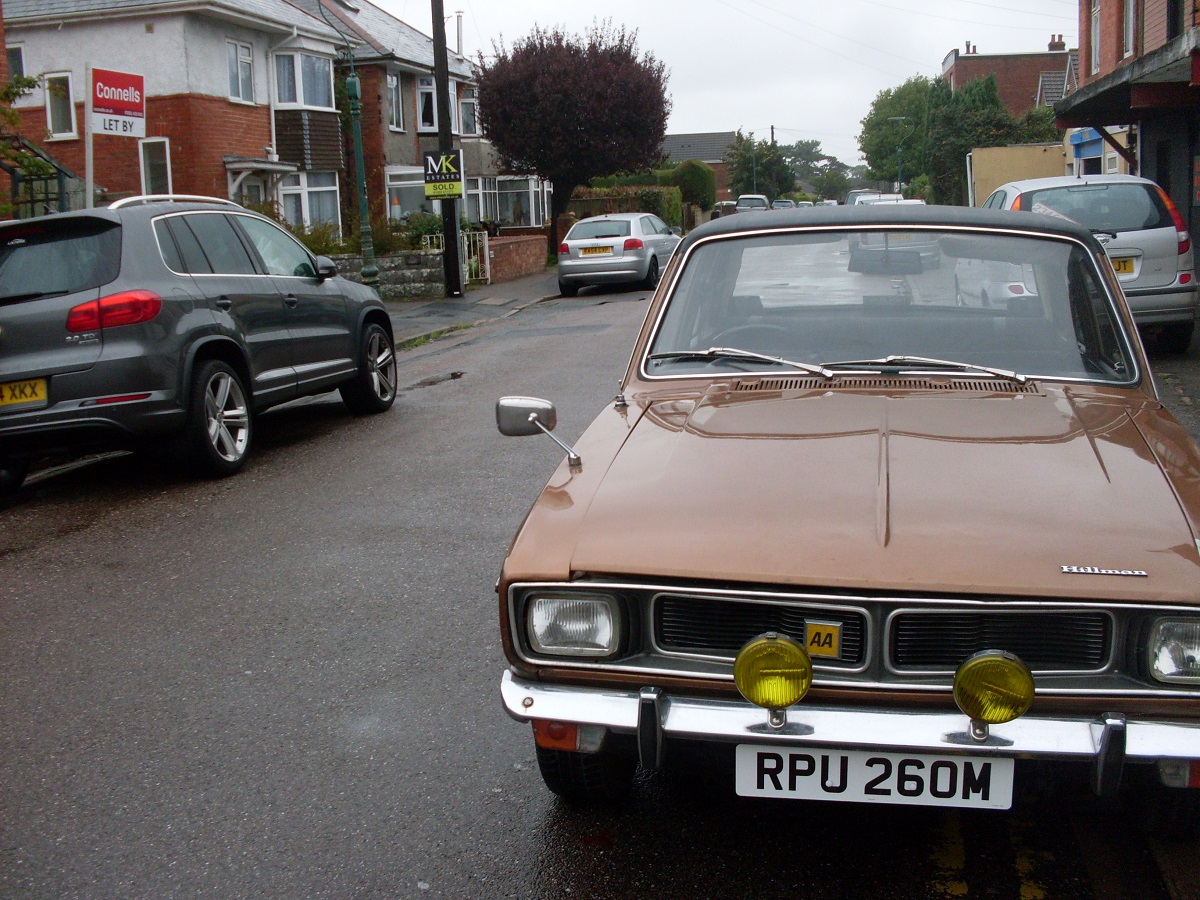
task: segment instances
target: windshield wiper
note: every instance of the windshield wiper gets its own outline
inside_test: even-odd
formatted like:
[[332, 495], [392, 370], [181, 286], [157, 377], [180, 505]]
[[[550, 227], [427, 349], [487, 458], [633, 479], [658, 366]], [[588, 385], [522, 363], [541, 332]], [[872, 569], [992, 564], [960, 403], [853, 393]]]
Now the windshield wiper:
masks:
[[951, 369], [982, 372], [1020, 384], [1024, 384], [1029, 380], [1027, 376], [1014, 371], [971, 363], [905, 355], [890, 355], [883, 358], [859, 360], [847, 360], [823, 364], [828, 369], [870, 366], [882, 366]]
[[58, 290], [56, 291], [36, 291], [12, 295], [0, 296], [0, 304], [4, 304], [20, 302], [30, 300], [61, 296], [70, 293], [66, 290]]
[[689, 350], [664, 352], [649, 355], [647, 359], [651, 361], [689, 359], [745, 359], [787, 366], [807, 373], [820, 375], [827, 379], [833, 378], [835, 373], [824, 367], [732, 347], [711, 347], [706, 350]]

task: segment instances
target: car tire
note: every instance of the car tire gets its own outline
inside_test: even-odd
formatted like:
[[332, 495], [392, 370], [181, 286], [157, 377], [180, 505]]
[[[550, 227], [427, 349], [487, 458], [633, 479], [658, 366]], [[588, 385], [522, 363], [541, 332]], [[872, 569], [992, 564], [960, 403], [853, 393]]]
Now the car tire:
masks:
[[29, 468], [28, 464], [11, 460], [0, 460], [0, 496], [12, 495], [19, 489], [27, 474]]
[[577, 295], [579, 290], [579, 285], [565, 282], [560, 279], [558, 282], [558, 287], [561, 295], [565, 297], [573, 297]]
[[642, 283], [646, 289], [654, 289], [658, 283], [660, 272], [658, 261], [656, 256], [651, 256], [646, 276]]
[[250, 448], [252, 415], [242, 377], [229, 365], [219, 360], [208, 360], [198, 364], [192, 379], [188, 416], [183, 439], [185, 452], [194, 470], [204, 477], [224, 477], [234, 474], [242, 468]]
[[357, 372], [353, 379], [340, 387], [339, 392], [347, 408], [356, 415], [377, 414], [392, 408], [397, 392], [397, 365], [393, 340], [386, 330], [378, 323], [368, 323], [361, 337]]
[[544, 748], [537, 745], [536, 750], [539, 769], [544, 782], [551, 791], [568, 802], [584, 805], [610, 804], [627, 796], [632, 786], [636, 765], [635, 760], [606, 753], [582, 753]]
[[1194, 323], [1174, 323], [1161, 326], [1158, 344], [1162, 351], [1169, 354], [1180, 355], [1185, 354], [1188, 350], [1192, 339], [1194, 327]]

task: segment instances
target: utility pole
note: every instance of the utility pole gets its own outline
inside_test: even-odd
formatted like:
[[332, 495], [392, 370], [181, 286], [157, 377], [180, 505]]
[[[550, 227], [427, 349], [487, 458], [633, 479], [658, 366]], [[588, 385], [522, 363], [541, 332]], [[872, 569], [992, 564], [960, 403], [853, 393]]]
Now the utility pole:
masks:
[[[434, 54], [434, 72], [438, 126], [438, 151], [443, 154], [453, 154], [453, 145], [449, 91], [448, 56], [446, 40], [445, 20], [442, 0], [431, 0]], [[460, 268], [456, 201], [452, 198], [441, 198], [444, 244], [443, 261], [447, 297], [459, 297], [463, 294]]]

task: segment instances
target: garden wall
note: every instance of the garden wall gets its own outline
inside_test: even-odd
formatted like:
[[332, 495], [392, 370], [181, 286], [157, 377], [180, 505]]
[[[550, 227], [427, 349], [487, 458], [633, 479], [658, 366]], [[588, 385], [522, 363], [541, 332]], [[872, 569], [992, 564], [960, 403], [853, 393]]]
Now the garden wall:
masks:
[[[412, 299], [439, 298], [445, 296], [445, 286], [441, 251], [413, 250], [377, 256], [376, 263], [379, 273], [379, 293], [385, 299]], [[332, 257], [340, 274], [352, 281], [361, 282], [362, 261], [360, 255], [340, 254]]]

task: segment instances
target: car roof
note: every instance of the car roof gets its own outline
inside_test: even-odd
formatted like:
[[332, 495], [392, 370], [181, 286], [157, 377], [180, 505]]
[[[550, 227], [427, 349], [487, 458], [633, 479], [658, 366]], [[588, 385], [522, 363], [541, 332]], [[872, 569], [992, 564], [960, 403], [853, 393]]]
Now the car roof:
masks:
[[683, 251], [699, 240], [716, 236], [776, 232], [781, 229], [850, 228], [877, 226], [908, 226], [996, 229], [1068, 237], [1084, 241], [1098, 251], [1101, 247], [1090, 231], [1075, 222], [1030, 212], [933, 205], [891, 204], [822, 206], [809, 208], [772, 211], [770, 215], [750, 213], [717, 219], [701, 225], [689, 233], [679, 247]]
[[1153, 181], [1140, 176], [1116, 174], [1107, 175], [1089, 175], [1077, 176], [1069, 175], [1020, 180], [1003, 184], [1001, 188], [1015, 188], [1021, 192], [1048, 188], [1078, 186], [1093, 184], [1129, 183], [1153, 185]]
[[632, 220], [654, 214], [645, 212], [634, 212], [630, 213], [616, 213], [591, 216], [579, 220], [576, 224], [592, 221], [605, 221], [620, 220], [625, 221]]

